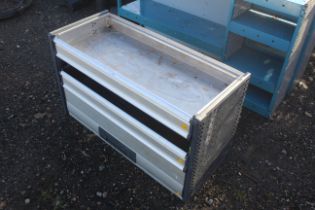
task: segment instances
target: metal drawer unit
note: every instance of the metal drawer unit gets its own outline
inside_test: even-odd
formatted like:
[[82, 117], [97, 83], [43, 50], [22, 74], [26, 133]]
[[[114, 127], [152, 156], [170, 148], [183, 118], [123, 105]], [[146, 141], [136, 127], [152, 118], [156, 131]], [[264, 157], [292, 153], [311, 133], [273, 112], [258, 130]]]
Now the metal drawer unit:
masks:
[[270, 117], [284, 98], [293, 82], [305, 70], [300, 70], [305, 60], [304, 51], [310, 51], [312, 29], [311, 25], [315, 15], [315, 0], [197, 0], [193, 1], [185, 0], [135, 0], [131, 1], [117, 0], [119, 15], [182, 41], [191, 46], [231, 66], [244, 72], [250, 72], [252, 75], [248, 92], [244, 103], [246, 107], [266, 117]]
[[109, 13], [103, 12], [64, 27], [55, 31], [50, 34], [52, 48], [56, 66], [56, 72], [65, 104], [66, 111], [73, 117], [96, 134], [115, 149], [165, 187], [182, 199], [187, 200], [201, 186], [209, 171], [213, 170], [216, 163], [224, 153], [235, 131], [240, 115], [242, 105], [250, 76], [221, 63], [180, 44], [137, 25]]

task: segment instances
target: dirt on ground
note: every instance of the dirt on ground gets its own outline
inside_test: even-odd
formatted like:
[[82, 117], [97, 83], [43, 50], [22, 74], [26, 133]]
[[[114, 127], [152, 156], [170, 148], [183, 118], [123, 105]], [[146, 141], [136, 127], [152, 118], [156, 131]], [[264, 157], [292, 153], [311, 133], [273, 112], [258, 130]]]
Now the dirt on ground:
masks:
[[18, 17], [0, 22], [0, 210], [39, 209], [82, 209], [86, 210], [103, 209], [315, 209], [315, 64], [315, 59], [311, 60], [302, 83], [288, 96], [271, 119], [266, 119], [254, 113], [244, 109], [237, 133], [234, 139], [234, 146], [224, 162], [208, 181], [199, 193], [189, 203], [184, 203], [122, 157], [74, 120], [65, 118], [54, 75], [47, 35], [51, 31], [74, 21], [95, 13], [94, 4], [75, 12], [71, 12], [62, 5], [62, 1], [34, 0], [33, 6]]
[[16, 7], [18, 5], [18, 1], [14, 0], [1, 0], [0, 3], [0, 8], [2, 11]]

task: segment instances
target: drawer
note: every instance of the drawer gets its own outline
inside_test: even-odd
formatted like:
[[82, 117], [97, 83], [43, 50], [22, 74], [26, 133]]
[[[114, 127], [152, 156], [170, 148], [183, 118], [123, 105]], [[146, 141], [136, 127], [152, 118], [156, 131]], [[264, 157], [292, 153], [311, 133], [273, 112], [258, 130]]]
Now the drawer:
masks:
[[[120, 110], [109, 102], [64, 72], [61, 72], [64, 85], [63, 85], [67, 102], [67, 106], [71, 115], [88, 128], [106, 141], [105, 136], [116, 140], [109, 141], [108, 143], [113, 144], [114, 141], [117, 142], [114, 147], [130, 160], [139, 165], [138, 159], [141, 158], [153, 163], [159, 170], [161, 175], [155, 177], [160, 183], [168, 186], [172, 186], [171, 190], [175, 193], [182, 191], [184, 179], [184, 166], [186, 158], [186, 153], [169, 142], [125, 113]], [[140, 166], [148, 171], [157, 169], [146, 168], [146, 163], [143, 167], [140, 160]]]

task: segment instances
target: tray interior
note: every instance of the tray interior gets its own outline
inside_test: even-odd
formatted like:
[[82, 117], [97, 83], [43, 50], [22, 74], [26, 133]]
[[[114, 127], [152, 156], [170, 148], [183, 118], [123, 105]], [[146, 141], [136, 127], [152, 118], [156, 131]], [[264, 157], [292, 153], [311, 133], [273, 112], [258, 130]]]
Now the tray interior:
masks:
[[87, 33], [85, 37], [81, 36], [78, 40], [73, 39], [68, 43], [91, 58], [96, 60], [103, 65], [112, 69], [115, 73], [123, 76], [127, 82], [136, 87], [138, 91], [145, 91], [157, 99], [175, 107], [188, 115], [192, 116], [207, 104], [219, 93], [225, 88], [228, 84], [187, 64], [182, 60], [170, 56], [157, 49], [139, 41], [123, 33], [116, 30], [112, 27], [108, 28], [104, 26], [104, 29], [95, 31], [95, 33]]

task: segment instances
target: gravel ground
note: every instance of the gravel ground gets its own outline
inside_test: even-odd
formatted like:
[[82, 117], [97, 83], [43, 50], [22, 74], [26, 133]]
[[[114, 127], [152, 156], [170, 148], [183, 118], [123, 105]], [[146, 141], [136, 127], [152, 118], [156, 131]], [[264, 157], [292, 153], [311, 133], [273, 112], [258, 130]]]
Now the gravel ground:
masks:
[[183, 203], [154, 181], [115, 152], [74, 120], [64, 118], [61, 104], [53, 72], [47, 36], [48, 32], [94, 13], [94, 4], [77, 12], [71, 13], [57, 1], [35, 0], [33, 6], [19, 17], [0, 22], [0, 210], [23, 209], [143, 209], [315, 209], [315, 150], [314, 146], [315, 126], [315, 58], [310, 62], [303, 82], [282, 104], [270, 121], [244, 109], [238, 131], [235, 137], [235, 145], [225, 161], [191, 202]]

